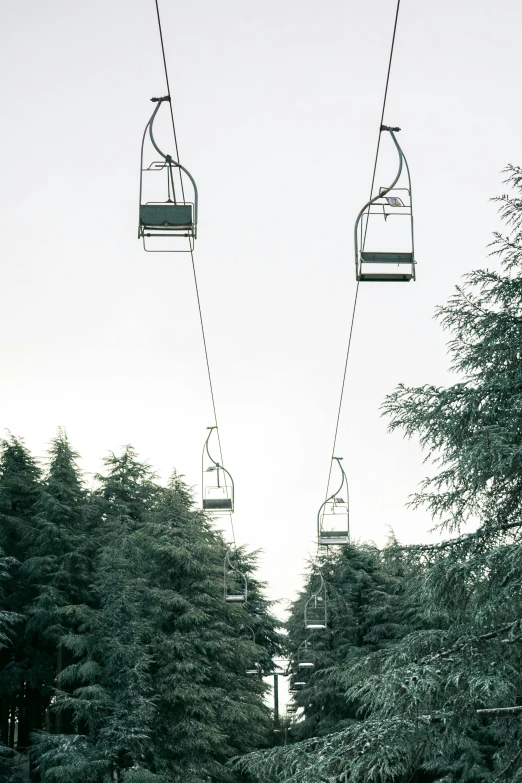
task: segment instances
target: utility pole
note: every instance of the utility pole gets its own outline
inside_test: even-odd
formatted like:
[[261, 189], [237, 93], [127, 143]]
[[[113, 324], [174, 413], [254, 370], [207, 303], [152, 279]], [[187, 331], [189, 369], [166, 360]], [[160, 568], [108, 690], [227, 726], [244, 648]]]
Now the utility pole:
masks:
[[280, 727], [279, 704], [278, 683], [278, 674], [274, 673], [274, 745], [280, 745], [280, 736], [279, 736], [281, 732]]

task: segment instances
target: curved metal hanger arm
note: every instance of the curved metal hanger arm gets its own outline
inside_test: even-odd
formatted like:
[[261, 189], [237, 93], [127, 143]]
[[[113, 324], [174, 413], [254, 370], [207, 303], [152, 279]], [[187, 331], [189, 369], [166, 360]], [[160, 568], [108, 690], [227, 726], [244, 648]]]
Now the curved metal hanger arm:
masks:
[[339, 493], [342, 489], [345, 483], [347, 484], [346, 475], [341, 463], [342, 458], [334, 457], [332, 459], [337, 461], [342, 474], [341, 479], [341, 483], [338, 489], [322, 503], [319, 509], [317, 517], [318, 523], [318, 530], [320, 525], [320, 516], [321, 512], [328, 502], [334, 499]]
[[380, 198], [394, 188], [402, 173], [403, 161], [407, 164], [404, 154], [394, 134], [400, 130], [400, 128], [381, 125], [381, 131], [388, 131], [390, 134], [393, 140], [399, 156], [399, 168], [396, 176], [391, 185], [385, 188], [369, 200], [360, 211], [355, 222], [354, 233], [355, 255], [356, 267], [358, 263], [358, 229], [361, 218], [367, 209]]
[[171, 162], [175, 165], [177, 165], [170, 155], [163, 153], [161, 149], [158, 146], [154, 138], [153, 131], [153, 124], [157, 114], [161, 105], [164, 100], [171, 100], [168, 98], [161, 99], [157, 99], [158, 103], [149, 121], [147, 126], [149, 131], [149, 135], [151, 142], [153, 146], [156, 150], [167, 162]]
[[209, 440], [212, 434], [212, 431], [218, 428], [214, 425], [210, 427], [208, 427], [209, 432], [206, 440], [204, 446], [204, 452], [206, 451], [207, 455], [211, 461], [215, 466], [219, 467], [219, 463], [214, 460], [212, 456], [210, 454], [208, 446]]

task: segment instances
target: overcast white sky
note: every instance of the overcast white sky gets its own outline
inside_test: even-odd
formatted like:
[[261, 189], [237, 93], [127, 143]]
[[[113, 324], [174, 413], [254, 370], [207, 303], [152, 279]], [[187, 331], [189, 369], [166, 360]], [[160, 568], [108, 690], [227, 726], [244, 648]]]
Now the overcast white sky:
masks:
[[[225, 461], [237, 487], [237, 541], [263, 550], [262, 569], [273, 598], [289, 599], [300, 585], [307, 554], [314, 552], [315, 516], [324, 496], [355, 284], [352, 242], [354, 216], [368, 198], [395, 7], [389, 0], [161, 0], [163, 24], [182, 162], [194, 174], [200, 190], [200, 222], [196, 258]], [[189, 255], [146, 255], [137, 239], [139, 144], [151, 110], [150, 97], [166, 93], [153, 0], [91, 0], [87, 3], [30, 0], [3, 3], [0, 54], [2, 107], [0, 378], [0, 425], [23, 437], [34, 454], [42, 456], [58, 425], [64, 425], [87, 473], [97, 472], [106, 453], [130, 442], [166, 478], [174, 466], [197, 486], [202, 446], [212, 415]], [[417, 283], [361, 285], [338, 449], [350, 477], [352, 536], [383, 543], [390, 525], [403, 542], [426, 540], [430, 519], [404, 505], [427, 471], [417, 444], [387, 433], [378, 406], [396, 384], [448, 383], [445, 335], [431, 317], [464, 273], [486, 263], [486, 246], [499, 220], [489, 198], [503, 191], [500, 170], [509, 162], [521, 164], [520, 43], [522, 4], [517, 0], [441, 0], [437, 3], [402, 1], [385, 123], [401, 125], [400, 139], [411, 167], [416, 211]], [[389, 168], [376, 184], [387, 184]]]

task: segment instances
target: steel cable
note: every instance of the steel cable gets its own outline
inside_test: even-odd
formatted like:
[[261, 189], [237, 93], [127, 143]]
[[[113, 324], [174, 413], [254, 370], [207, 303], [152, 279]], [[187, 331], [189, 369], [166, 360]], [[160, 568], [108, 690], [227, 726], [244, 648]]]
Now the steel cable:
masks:
[[[193, 248], [190, 252], [200, 322], [208, 377], [214, 418], [214, 423], [216, 428], [221, 465], [224, 464], [223, 454], [218, 423], [213, 385], [212, 381], [208, 351], [204, 326], [201, 303], [197, 278]], [[164, 69], [167, 89], [175, 148], [177, 162], [180, 163], [179, 149], [178, 144], [170, 88], [163, 35], [158, 0], [155, 0], [156, 11]], [[229, 511], [232, 536], [235, 548], [236, 542], [232, 513]], [[183, 186], [183, 180], [180, 174], [181, 187], [183, 200], [185, 200], [185, 196]]]
[[[329, 470], [326, 494], [328, 498], [333, 462], [335, 453], [342, 407], [347, 375], [347, 371], [352, 339], [353, 331], [360, 281], [357, 281], [348, 340], [341, 390], [334, 436], [333, 446]], [[375, 181], [381, 135], [381, 127], [383, 124], [389, 85], [394, 48], [401, 0], [397, 0], [396, 10], [388, 65], [385, 88], [376, 149], [370, 193], [371, 200]], [[362, 246], [363, 250], [365, 245], [368, 222], [367, 220]]]

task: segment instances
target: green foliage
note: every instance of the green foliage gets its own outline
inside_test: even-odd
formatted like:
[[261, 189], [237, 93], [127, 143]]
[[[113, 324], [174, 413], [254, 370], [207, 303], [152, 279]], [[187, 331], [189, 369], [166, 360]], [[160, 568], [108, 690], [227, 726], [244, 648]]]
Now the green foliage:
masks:
[[140, 462], [132, 447], [108, 456], [95, 489], [87, 491], [66, 434], [60, 430], [51, 444], [43, 472], [18, 438], [4, 440], [0, 462], [0, 537], [6, 553], [0, 553], [0, 714], [3, 743], [0, 747], [0, 779], [15, 783], [26, 778], [30, 763], [32, 779], [52, 783], [154, 783], [228, 781], [235, 776], [224, 764], [233, 756], [270, 744], [271, 714], [264, 702], [265, 687], [261, 678], [245, 674], [254, 661], [265, 671], [273, 670], [272, 657], [280, 652], [281, 642], [263, 587], [256, 579], [256, 557], [241, 550], [234, 555], [250, 582], [248, 605], [228, 605], [223, 598], [223, 567], [226, 544], [203, 513], [195, 509], [188, 489], [175, 473], [167, 488], [159, 485], [148, 465]]
[[[444, 327], [452, 333], [449, 348], [453, 367], [461, 379], [449, 388], [400, 386], [383, 404], [392, 429], [401, 429], [407, 437], [418, 437], [428, 456], [440, 466], [438, 474], [426, 480], [412, 503], [427, 506], [443, 530], [460, 533], [465, 522], [473, 522], [474, 531], [434, 545], [401, 547], [394, 541], [381, 553], [374, 552], [371, 567], [365, 549], [351, 548], [322, 564], [331, 606], [331, 630], [321, 636], [316, 668], [307, 686], [296, 696], [305, 713], [294, 728], [300, 743], [244, 756], [235, 767], [253, 780], [304, 783], [488, 783], [522, 780], [522, 590], [522, 506], [522, 170], [510, 166], [507, 176], [516, 193], [499, 198], [501, 212], [511, 231], [507, 237], [496, 233], [493, 245], [501, 271], [480, 270], [469, 274], [446, 306], [437, 311]], [[295, 623], [302, 614], [303, 596], [294, 607], [289, 633], [295, 644], [299, 637]], [[349, 559], [354, 567], [342, 569], [344, 558]]]
[[[358, 700], [348, 701], [344, 691], [339, 687], [337, 666], [347, 661], [356, 661], [403, 635], [409, 627], [401, 602], [404, 577], [397, 561], [388, 558], [371, 545], [350, 545], [322, 558], [311, 572], [305, 590], [294, 604], [288, 624], [288, 638], [289, 654], [294, 673], [290, 683], [306, 682], [305, 687], [299, 687], [295, 699], [296, 705], [302, 709], [301, 719], [292, 726], [292, 738], [297, 739], [323, 735], [348, 725], [359, 718], [360, 705]], [[328, 625], [327, 631], [306, 631], [304, 625], [304, 608], [306, 602], [317, 588], [317, 566], [321, 571], [326, 585]], [[314, 662], [313, 669], [299, 669], [299, 660], [305, 645]]]

